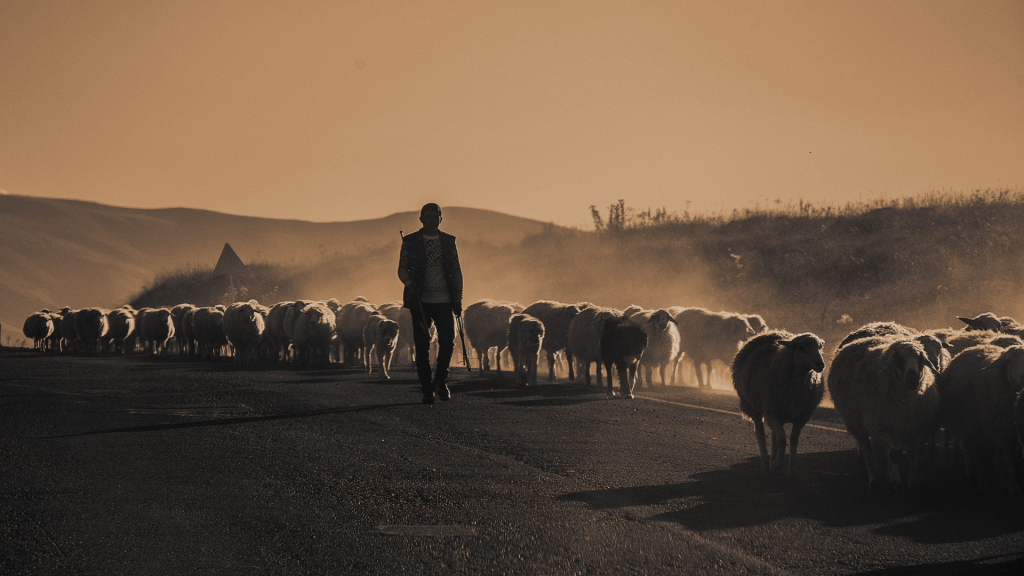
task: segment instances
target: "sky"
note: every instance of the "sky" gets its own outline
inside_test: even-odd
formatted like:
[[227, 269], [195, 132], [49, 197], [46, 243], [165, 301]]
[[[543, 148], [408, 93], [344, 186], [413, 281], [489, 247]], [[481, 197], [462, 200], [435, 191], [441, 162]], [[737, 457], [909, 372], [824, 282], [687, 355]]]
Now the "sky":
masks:
[[0, 192], [148, 208], [182, 206], [245, 215], [318, 221], [351, 221], [417, 209], [425, 202], [490, 209], [559, 224], [589, 225], [591, 205], [605, 207], [621, 198], [634, 208], [714, 213], [800, 200], [834, 205], [882, 198], [1024, 186], [1024, 0], [619, 2], [546, 0], [484, 1], [106, 1], [0, 0]]

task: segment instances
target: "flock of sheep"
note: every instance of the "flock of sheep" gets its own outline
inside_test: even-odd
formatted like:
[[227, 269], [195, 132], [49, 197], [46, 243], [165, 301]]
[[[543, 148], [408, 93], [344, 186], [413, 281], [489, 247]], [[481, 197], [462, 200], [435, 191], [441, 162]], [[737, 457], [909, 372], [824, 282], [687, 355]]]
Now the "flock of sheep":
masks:
[[[963, 330], [943, 329], [923, 332], [891, 322], [870, 323], [847, 336], [836, 349], [826, 380], [832, 402], [857, 444], [872, 490], [887, 484], [895, 489], [914, 488], [921, 484], [923, 462], [928, 457], [948, 465], [954, 454], [961, 454], [967, 472], [982, 490], [995, 486], [1001, 494], [1018, 497], [1022, 494], [1017, 477], [1024, 444], [1024, 400], [1021, 393], [1024, 374], [1024, 327], [1012, 319], [987, 313], [971, 318], [959, 318], [967, 325]], [[792, 423], [788, 472], [793, 473], [800, 432], [823, 397], [826, 379], [822, 376], [825, 366], [821, 352], [825, 343], [815, 335], [774, 331], [746, 340], [733, 360], [733, 379], [743, 413], [753, 419], [763, 468], [773, 470], [781, 469], [786, 448], [785, 424]], [[772, 451], [768, 454], [764, 426], [772, 429]]]
[[[496, 368], [500, 376], [503, 355], [510, 360], [518, 385], [535, 387], [541, 354], [547, 357], [549, 381], [557, 381], [556, 365], [564, 361], [569, 378], [591, 384], [590, 364], [594, 362], [597, 385], [601, 386], [604, 366], [608, 396], [631, 398], [634, 387], [653, 386], [655, 370], [662, 385], [674, 385], [681, 373], [693, 368], [698, 388], [708, 388], [717, 362], [729, 367], [742, 412], [752, 420], [763, 468], [774, 471], [784, 467], [787, 439], [784, 425], [790, 423], [788, 473], [794, 470], [800, 433], [823, 398], [826, 384], [836, 409], [856, 441], [872, 488], [885, 484], [912, 488], [920, 484], [922, 460], [928, 455], [948, 461], [958, 453], [981, 490], [996, 484], [1003, 494], [1021, 496], [1017, 475], [1024, 440], [1024, 399], [1020, 398], [1024, 373], [1024, 326], [989, 313], [962, 319], [966, 328], [920, 331], [890, 322], [871, 323], [849, 334], [837, 348], [825, 379], [824, 340], [813, 334], [770, 330], [760, 316], [678, 307], [650, 310], [633, 305], [622, 311], [586, 303], [569, 304], [544, 300], [526, 305], [483, 299], [464, 308], [464, 333], [483, 373]], [[215, 307], [132, 308], [41, 311], [26, 318], [24, 333], [39, 349], [78, 353], [108, 351], [188, 354], [210, 360], [230, 353], [240, 365], [262, 360], [316, 364], [331, 362], [360, 363], [369, 375], [376, 366], [384, 379], [396, 354], [411, 362], [415, 353], [412, 340], [413, 316], [397, 302], [375, 305], [359, 297], [345, 305], [336, 300], [282, 302], [266, 308], [254, 300]], [[613, 366], [620, 383], [618, 393], [613, 388]], [[765, 426], [773, 433], [769, 455]]]

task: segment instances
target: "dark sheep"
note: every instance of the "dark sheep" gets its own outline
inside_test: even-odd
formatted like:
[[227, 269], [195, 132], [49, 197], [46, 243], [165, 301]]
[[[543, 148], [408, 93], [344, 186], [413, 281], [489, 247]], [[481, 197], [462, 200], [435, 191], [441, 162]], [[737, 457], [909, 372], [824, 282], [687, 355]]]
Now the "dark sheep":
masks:
[[636, 374], [638, 364], [647, 346], [648, 336], [643, 329], [621, 316], [617, 316], [607, 319], [604, 323], [600, 341], [600, 355], [608, 376], [607, 381], [608, 397], [614, 397], [612, 373], [612, 365], [614, 364], [619, 377], [621, 396], [625, 398], [633, 398], [632, 389]]
[[[753, 337], [745, 342], [733, 359], [732, 368], [734, 387], [739, 397], [741, 411], [753, 421], [763, 470], [777, 471], [782, 467], [786, 449], [785, 423], [793, 423], [790, 438], [790, 455], [787, 473], [791, 475], [794, 471], [800, 433], [823, 398], [824, 384], [821, 373], [825, 369], [821, 351], [825, 341], [811, 333], [795, 334], [777, 330]], [[772, 430], [772, 451], [770, 460], [766, 445], [765, 424]]]

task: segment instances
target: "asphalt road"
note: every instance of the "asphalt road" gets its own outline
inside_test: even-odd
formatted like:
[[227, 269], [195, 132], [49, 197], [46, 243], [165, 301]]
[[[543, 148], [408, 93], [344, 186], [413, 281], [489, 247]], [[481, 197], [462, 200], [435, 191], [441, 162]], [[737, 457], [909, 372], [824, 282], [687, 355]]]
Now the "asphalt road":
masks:
[[680, 387], [642, 390], [636, 400], [607, 400], [602, 390], [560, 382], [522, 391], [494, 377], [456, 370], [452, 401], [422, 406], [412, 370], [399, 368], [388, 382], [345, 368], [235, 367], [228, 361], [210, 364], [176, 358], [51, 356], [7, 349], [0, 352], [0, 574], [1005, 574], [1024, 574], [1024, 504], [976, 492], [957, 475], [935, 469], [921, 491], [901, 497], [869, 494], [853, 445], [833, 411], [822, 406], [802, 436], [796, 476], [768, 475], [759, 469], [752, 426], [738, 416], [735, 396]]

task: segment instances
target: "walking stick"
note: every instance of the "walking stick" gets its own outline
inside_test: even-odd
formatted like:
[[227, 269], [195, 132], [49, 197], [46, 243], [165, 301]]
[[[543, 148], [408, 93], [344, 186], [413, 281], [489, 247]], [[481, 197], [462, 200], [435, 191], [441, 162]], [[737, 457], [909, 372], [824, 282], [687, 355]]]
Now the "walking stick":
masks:
[[464, 333], [461, 316], [461, 312], [460, 314], [455, 316], [456, 324], [458, 328], [462, 346], [463, 354], [463, 361], [467, 369], [467, 371], [472, 372], [471, 362], [469, 361], [466, 347]]

